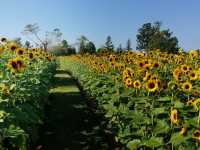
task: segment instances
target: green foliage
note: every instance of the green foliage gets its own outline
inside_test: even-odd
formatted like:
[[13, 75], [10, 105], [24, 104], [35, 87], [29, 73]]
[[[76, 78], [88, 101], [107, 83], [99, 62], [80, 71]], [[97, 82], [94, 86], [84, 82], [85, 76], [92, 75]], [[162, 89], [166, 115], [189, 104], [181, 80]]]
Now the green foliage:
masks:
[[179, 48], [178, 45], [178, 39], [174, 36], [173, 38], [172, 34], [173, 34], [169, 29], [165, 30], [161, 30], [161, 23], [159, 22], [155, 22], [154, 24], [150, 23], [146, 23], [138, 30], [137, 39], [137, 49], [140, 50], [150, 51], [155, 49], [159, 49], [162, 51], [164, 51], [170, 53], [177, 53]]

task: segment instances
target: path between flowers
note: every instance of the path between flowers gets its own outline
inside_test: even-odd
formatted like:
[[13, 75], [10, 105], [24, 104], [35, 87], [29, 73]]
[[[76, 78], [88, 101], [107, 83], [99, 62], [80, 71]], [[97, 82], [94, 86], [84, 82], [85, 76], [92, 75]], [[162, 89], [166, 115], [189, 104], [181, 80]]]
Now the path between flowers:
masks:
[[45, 108], [45, 119], [44, 124], [41, 131], [38, 145], [36, 149], [41, 150], [100, 150], [105, 149], [103, 150], [109, 149], [109, 147], [105, 140], [105, 136], [103, 132], [99, 127], [99, 122], [94, 114], [90, 112], [86, 104], [86, 99], [82, 96], [80, 91], [72, 77], [64, 70], [58, 70], [54, 78], [54, 85], [50, 91], [50, 95], [49, 98], [48, 103]]

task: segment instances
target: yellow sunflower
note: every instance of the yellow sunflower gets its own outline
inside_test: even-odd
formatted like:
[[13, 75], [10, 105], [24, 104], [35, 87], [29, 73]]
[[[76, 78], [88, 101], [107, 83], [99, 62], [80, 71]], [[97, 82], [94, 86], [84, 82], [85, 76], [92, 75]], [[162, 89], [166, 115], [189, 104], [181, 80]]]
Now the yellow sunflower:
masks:
[[135, 80], [133, 84], [134, 88], [139, 89], [141, 88], [141, 82], [138, 80], [136, 80], [136, 82]]
[[195, 130], [192, 137], [195, 139], [200, 141], [200, 130], [196, 130], [196, 132]]
[[18, 67], [17, 62], [13, 59], [9, 59], [7, 66], [7, 67], [12, 73], [16, 73], [18, 71]]
[[185, 73], [188, 71], [189, 71], [189, 66], [185, 64], [183, 65], [181, 65], [181, 71]]
[[131, 87], [132, 85], [132, 79], [131, 78], [127, 78], [125, 81], [126, 88], [127, 87]]
[[173, 109], [171, 110], [171, 114], [170, 118], [172, 123], [178, 125], [179, 124], [178, 113], [177, 109]]
[[187, 81], [188, 82], [183, 83], [182, 86], [182, 90], [186, 92], [190, 92], [192, 89], [192, 84], [191, 83]]
[[198, 75], [196, 71], [191, 71], [190, 73], [189, 71], [189, 76], [190, 80], [197, 80], [198, 79]]
[[158, 84], [156, 80], [149, 80], [146, 84], [146, 89], [150, 92], [155, 92], [158, 88]]
[[180, 132], [181, 135], [186, 136], [188, 129], [187, 127], [183, 127]]
[[17, 48], [16, 53], [18, 56], [22, 56], [24, 54], [24, 50], [21, 48]]

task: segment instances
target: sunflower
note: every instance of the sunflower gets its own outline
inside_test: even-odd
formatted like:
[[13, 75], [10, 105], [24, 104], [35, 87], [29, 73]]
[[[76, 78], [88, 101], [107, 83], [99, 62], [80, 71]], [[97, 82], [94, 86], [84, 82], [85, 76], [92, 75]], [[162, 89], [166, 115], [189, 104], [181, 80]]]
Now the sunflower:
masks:
[[24, 54], [24, 50], [21, 48], [17, 48], [16, 52], [18, 56], [20, 56]]
[[12, 59], [9, 59], [7, 66], [7, 67], [12, 73], [16, 73], [18, 70], [18, 66], [16, 60]]
[[20, 58], [16, 58], [17, 68], [18, 66], [18, 71], [23, 71], [25, 67], [25, 65], [22, 59]]
[[146, 76], [142, 79], [145, 81], [150, 80], [152, 76], [149, 72], [146, 72], [145, 75]]
[[189, 72], [189, 65], [188, 67], [185, 63], [184, 65], [181, 65], [181, 72], [182, 70], [185, 74], [188, 70]]
[[153, 64], [153, 68], [159, 68], [160, 64], [159, 62], [154, 62]]
[[136, 82], [135, 80], [133, 84], [134, 88], [139, 89], [141, 88], [141, 82], [138, 80], [136, 80]]
[[188, 92], [190, 92], [192, 89], [192, 84], [191, 83], [187, 81], [188, 82], [183, 83], [182, 86], [183, 91]]
[[127, 78], [125, 81], [126, 88], [127, 87], [131, 87], [132, 85], [132, 79], [131, 78]]
[[187, 103], [188, 106], [192, 106], [194, 102], [193, 98], [192, 100], [188, 100]]
[[3, 95], [5, 96], [9, 96], [10, 94], [9, 87], [8, 86], [4, 84], [2, 88]]
[[34, 54], [31, 52], [30, 51], [28, 55], [30, 60], [32, 60], [34, 58]]
[[171, 114], [170, 118], [172, 123], [178, 125], [179, 124], [178, 113], [177, 109], [173, 109], [171, 110]]
[[186, 136], [188, 129], [187, 127], [183, 127], [180, 132], [181, 135]]
[[146, 84], [146, 89], [150, 92], [155, 92], [158, 88], [158, 84], [156, 80], [149, 80]]
[[177, 80], [181, 80], [180, 79], [182, 75], [182, 71], [178, 68], [174, 69], [173, 73], [173, 77]]
[[7, 65], [7, 68], [13, 73], [15, 73], [23, 71], [25, 67], [23, 60], [20, 58], [16, 58], [14, 59], [10, 59]]
[[200, 141], [200, 130], [196, 130], [196, 132], [195, 130], [192, 137], [195, 139]]
[[18, 45], [14, 43], [12, 43], [9, 45], [9, 49], [13, 52], [18, 48]]
[[193, 105], [197, 111], [198, 109], [199, 111], [200, 105], [200, 98], [199, 98], [195, 100], [194, 100]]
[[191, 71], [193, 72], [189, 72], [189, 76], [190, 80], [197, 80], [198, 79], [198, 75], [196, 71]]
[[2, 47], [0, 47], [0, 57], [4, 51], [4, 48]]

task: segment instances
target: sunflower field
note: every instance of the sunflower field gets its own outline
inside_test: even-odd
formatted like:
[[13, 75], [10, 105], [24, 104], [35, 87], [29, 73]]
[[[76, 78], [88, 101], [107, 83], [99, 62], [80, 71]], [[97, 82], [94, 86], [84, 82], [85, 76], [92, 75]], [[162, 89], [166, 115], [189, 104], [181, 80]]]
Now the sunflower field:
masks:
[[54, 74], [56, 67], [55, 57], [39, 49], [33, 48], [28, 49], [22, 48], [15, 42], [12, 41], [5, 38], [1, 38], [0, 41], [0, 150], [6, 150], [17, 149], [22, 150], [31, 149], [29, 146], [38, 139], [37, 131], [39, 127], [43, 122], [43, 111], [45, 100], [47, 96], [50, 85], [51, 80]]
[[200, 52], [196, 50], [191, 50], [187, 53], [181, 52], [178, 54], [168, 54], [159, 50], [156, 50], [147, 54], [147, 53], [131, 51], [119, 53], [104, 53], [96, 55], [89, 55], [89, 54], [64, 57], [60, 58], [61, 65], [72, 72], [73, 76], [80, 82], [85, 92], [97, 101], [98, 105], [102, 111], [102, 113], [108, 121], [106, 128], [110, 130], [115, 136], [115, 141], [121, 143], [122, 147], [132, 150], [145, 150], [150, 149], [167, 150], [171, 149], [178, 150], [200, 150], [200, 65]]

